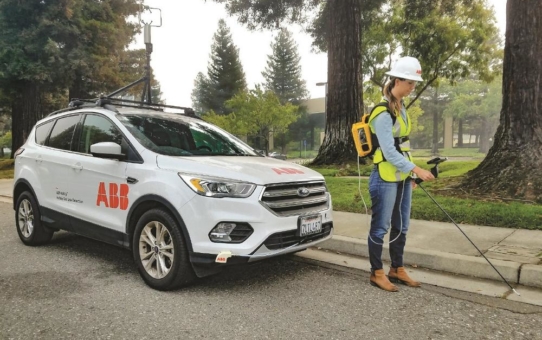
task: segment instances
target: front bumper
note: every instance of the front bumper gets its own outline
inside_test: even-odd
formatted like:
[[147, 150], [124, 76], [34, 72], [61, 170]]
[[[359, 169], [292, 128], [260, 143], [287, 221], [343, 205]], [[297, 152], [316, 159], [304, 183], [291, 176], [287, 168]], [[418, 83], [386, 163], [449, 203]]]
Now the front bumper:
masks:
[[[204, 277], [219, 272], [227, 266], [243, 264], [304, 250], [329, 239], [333, 236], [333, 222], [328, 222], [322, 225], [322, 232], [301, 238], [295, 235], [297, 230], [293, 230], [282, 232], [272, 234], [250, 254], [244, 255], [235, 254], [232, 250], [232, 256], [228, 258], [226, 263], [216, 263], [217, 254], [190, 252], [190, 260], [198, 277]], [[226, 243], [223, 248], [228, 248]]]
[[[224, 198], [214, 198], [199, 196], [195, 197], [181, 208], [180, 212], [189, 234], [193, 253], [198, 254], [211, 254], [215, 256], [223, 251], [230, 251], [233, 255], [244, 257], [254, 255], [262, 257], [270, 257], [282, 252], [283, 246], [271, 244], [273, 240], [278, 243], [285, 242], [287, 248], [296, 242], [286, 242], [287, 238], [292, 236], [297, 229], [299, 216], [277, 216], [261, 205], [258, 199], [262, 188], [258, 188], [252, 196], [246, 199]], [[246, 223], [254, 230], [247, 239], [240, 243], [228, 243], [212, 242], [209, 237], [209, 233], [219, 222]], [[326, 208], [306, 215], [321, 215], [322, 231], [326, 225], [330, 226], [328, 234], [331, 234], [332, 226], [332, 210], [331, 201]], [[306, 248], [307, 239], [293, 250]], [[309, 241], [317, 242], [322, 240], [309, 237]], [[198, 255], [196, 260], [202, 257]]]

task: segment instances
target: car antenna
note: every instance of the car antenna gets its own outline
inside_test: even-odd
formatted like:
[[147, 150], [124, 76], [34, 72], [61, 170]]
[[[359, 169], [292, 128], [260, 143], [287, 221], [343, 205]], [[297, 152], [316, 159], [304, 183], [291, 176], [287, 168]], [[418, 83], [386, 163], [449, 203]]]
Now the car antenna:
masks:
[[[162, 18], [161, 9], [145, 6], [140, 2], [140, 9], [138, 17], [139, 22], [143, 24], [144, 36], [144, 41], [146, 48], [146, 64], [144, 67], [145, 71], [145, 75], [141, 78], [109, 94], [104, 97], [106, 98], [110, 98], [131, 88], [143, 82], [144, 82], [144, 86], [141, 97], [141, 102], [148, 104], [152, 104], [151, 82], [152, 72], [150, 65], [151, 55], [153, 51], [153, 46], [151, 40], [151, 27], [162, 27]], [[155, 24], [150, 20], [147, 22], [142, 19], [142, 13], [146, 11], [152, 14], [153, 10], [159, 11], [159, 15], [160, 21], [159, 25]]]

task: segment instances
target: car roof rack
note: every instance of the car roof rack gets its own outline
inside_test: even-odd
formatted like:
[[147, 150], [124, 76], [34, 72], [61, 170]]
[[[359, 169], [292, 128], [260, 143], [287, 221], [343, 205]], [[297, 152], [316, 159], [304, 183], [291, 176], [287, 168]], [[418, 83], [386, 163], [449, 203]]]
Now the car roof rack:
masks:
[[86, 107], [102, 107], [105, 109], [118, 113], [117, 107], [126, 107], [142, 109], [148, 109], [163, 112], [165, 108], [176, 109], [183, 110], [183, 114], [190, 117], [201, 119], [201, 118], [197, 116], [192, 108], [162, 104], [139, 101], [128, 100], [120, 98], [101, 97], [97, 99], [81, 99], [75, 98], [71, 100], [67, 108], [61, 109], [50, 113], [47, 117], [66, 112]]
[[88, 104], [91, 102], [87, 100], [73, 99], [75, 100], [70, 101], [70, 102], [67, 108], [60, 109], [52, 112], [47, 115], [46, 117], [54, 116], [55, 115], [66, 112], [75, 110], [84, 107], [88, 107], [86, 106], [92, 107], [96, 105]]

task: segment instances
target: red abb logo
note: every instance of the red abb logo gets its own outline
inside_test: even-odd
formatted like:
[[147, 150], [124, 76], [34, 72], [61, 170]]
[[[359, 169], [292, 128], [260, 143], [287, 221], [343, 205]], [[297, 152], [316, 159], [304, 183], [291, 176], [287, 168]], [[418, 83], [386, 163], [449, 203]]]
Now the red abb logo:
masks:
[[109, 183], [109, 195], [106, 190], [106, 186], [104, 182], [100, 182], [98, 190], [96, 206], [100, 206], [103, 202], [105, 205], [105, 207], [115, 209], [119, 208], [122, 210], [126, 210], [128, 206], [129, 202], [128, 197], [129, 188], [127, 184], [123, 184]]
[[303, 174], [305, 173], [301, 171], [294, 168], [271, 168], [278, 174]]
[[416, 73], [420, 75], [422, 74], [422, 70], [420, 69], [418, 69], [417, 71], [416, 69]]

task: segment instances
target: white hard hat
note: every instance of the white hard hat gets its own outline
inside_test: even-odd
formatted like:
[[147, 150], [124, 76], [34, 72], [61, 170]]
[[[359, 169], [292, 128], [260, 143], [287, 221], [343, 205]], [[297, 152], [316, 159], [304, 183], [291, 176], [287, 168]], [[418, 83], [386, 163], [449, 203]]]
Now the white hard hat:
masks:
[[392, 77], [405, 79], [417, 81], [424, 81], [421, 77], [422, 71], [421, 66], [417, 58], [411, 57], [406, 56], [399, 59], [394, 65], [391, 70], [385, 74]]

